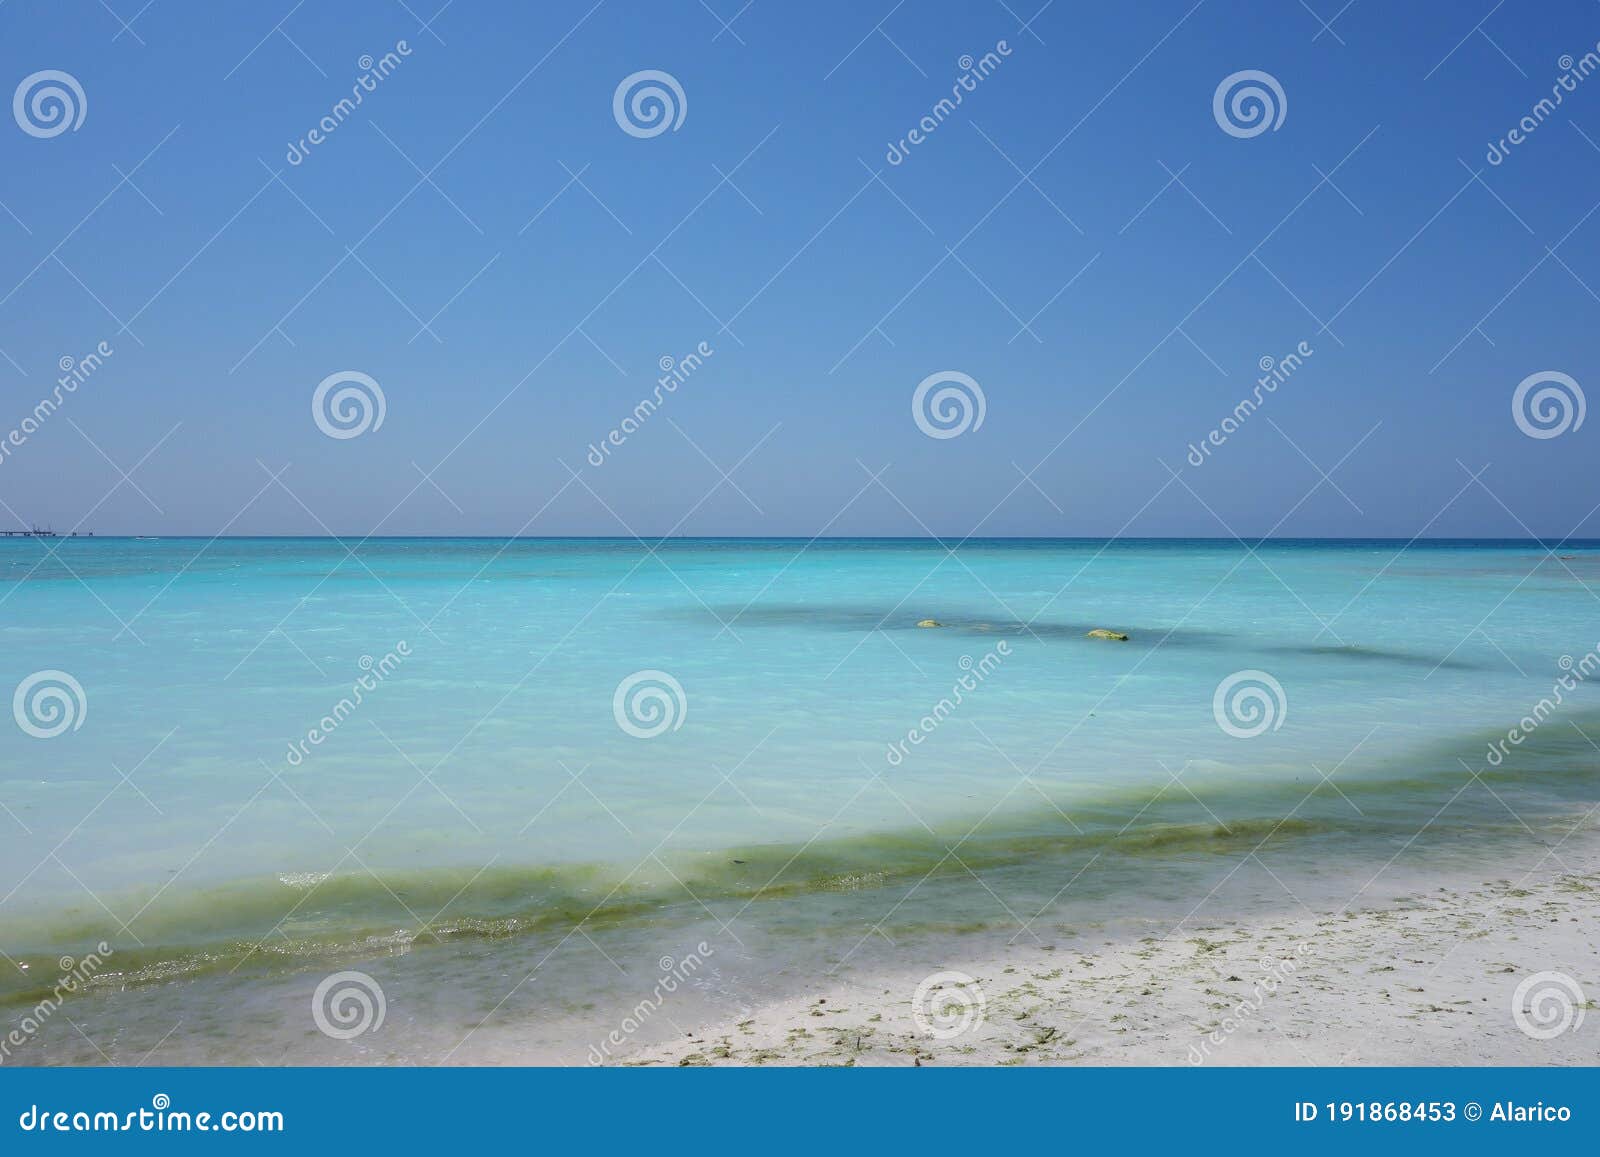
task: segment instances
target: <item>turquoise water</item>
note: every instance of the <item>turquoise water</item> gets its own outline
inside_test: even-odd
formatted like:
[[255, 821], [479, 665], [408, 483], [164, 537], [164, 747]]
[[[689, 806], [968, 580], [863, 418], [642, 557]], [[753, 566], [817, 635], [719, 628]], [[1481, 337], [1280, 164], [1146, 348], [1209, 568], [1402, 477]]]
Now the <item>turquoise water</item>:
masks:
[[[1581, 682], [1540, 734], [1543, 764], [1490, 767], [1484, 752], [1600, 642], [1600, 547], [1565, 543], [1555, 558], [1533, 543], [1271, 542], [1255, 549], [1217, 541], [970, 541], [953, 550], [924, 541], [530, 540], [77, 539], [0, 541], [0, 642], [8, 691], [39, 671], [68, 672], [82, 688], [61, 734], [39, 739], [10, 719], [0, 734], [0, 945], [14, 961], [46, 961], [106, 939], [124, 967], [150, 979], [334, 953], [358, 959], [399, 943], [563, 931], [587, 914], [616, 927], [714, 908], [777, 921], [811, 919], [801, 896], [865, 895], [952, 870], [1012, 874], [1029, 901], [1059, 893], [1075, 865], [1107, 847], [1154, 862], [1294, 840], [1319, 855], [1388, 858], [1477, 770], [1534, 826], [1596, 798], [1596, 754], [1569, 725], [1600, 710], [1600, 687]], [[1218, 725], [1216, 687], [1239, 671], [1266, 672], [1282, 690], [1260, 701], [1276, 725], [1244, 739]], [[1432, 829], [1467, 837], [1515, 828], [1504, 806], [1474, 791]], [[613, 697], [637, 671], [671, 675], [666, 694], [621, 726]], [[915, 920], [960, 924], [966, 916], [947, 888], [942, 912]], [[1126, 643], [1085, 638], [1094, 627], [1128, 633]], [[0, 992], [28, 992], [27, 977], [7, 974]], [[61, 725], [22, 706], [35, 731]]]

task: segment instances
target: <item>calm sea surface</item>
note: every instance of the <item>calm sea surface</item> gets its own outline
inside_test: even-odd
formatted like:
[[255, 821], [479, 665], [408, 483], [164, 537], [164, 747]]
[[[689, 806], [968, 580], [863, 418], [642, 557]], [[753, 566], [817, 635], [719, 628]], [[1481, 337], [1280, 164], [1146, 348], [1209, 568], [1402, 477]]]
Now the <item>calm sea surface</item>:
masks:
[[[1461, 857], [1568, 822], [1598, 791], [1600, 681], [1581, 680], [1600, 638], [1600, 549], [1594, 543], [1398, 542], [970, 541], [954, 549], [924, 541], [581, 540], [0, 540], [0, 676], [18, 694], [0, 740], [0, 997], [27, 1000], [67, 956], [107, 941], [116, 951], [104, 985], [153, 1007], [182, 984], [259, 983], [413, 952], [468, 995], [430, 1020], [468, 1023], [584, 923], [584, 938], [650, 959], [697, 928], [738, 940], [722, 957], [785, 956], [784, 938], [825, 929], [835, 958], [880, 926], [908, 932], [1019, 923], [1074, 903], [1198, 903], [1217, 875], [1258, 846], [1345, 879], [1376, 871], [1401, 851]], [[1567, 670], [1576, 683], [1530, 741], [1493, 763], [1487, 746], [1535, 709]], [[586, 970], [573, 967], [557, 1004], [570, 1011]], [[1085, 638], [1096, 627], [1128, 634], [1125, 643]]]

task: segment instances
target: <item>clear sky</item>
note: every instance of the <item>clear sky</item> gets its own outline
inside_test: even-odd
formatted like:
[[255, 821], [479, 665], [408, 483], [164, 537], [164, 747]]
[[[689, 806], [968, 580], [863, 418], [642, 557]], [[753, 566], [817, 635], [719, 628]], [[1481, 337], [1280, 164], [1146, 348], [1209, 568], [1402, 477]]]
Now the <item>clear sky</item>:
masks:
[[[1536, 439], [1513, 420], [1512, 395], [1528, 376], [1555, 371], [1592, 390], [1600, 380], [1600, 76], [1572, 80], [1559, 105], [1533, 111], [1600, 41], [1600, 5], [1588, 0], [1531, 5], [1461, 2], [1048, 4], [694, 0], [520, 4], [395, 0], [216, 5], [174, 0], [8, 0], [0, 9], [4, 96], [42, 70], [66, 72], [83, 92], [74, 129], [24, 103], [0, 124], [0, 517], [104, 533], [1223, 535], [1594, 535], [1600, 418]], [[912, 418], [917, 384], [946, 370], [969, 375], [984, 395], [983, 422], [955, 437], [929, 438]], [[369, 375], [383, 393], [383, 421], [354, 438], [327, 437], [312, 416], [317, 385], [342, 370]], [[622, 79], [646, 69], [670, 74], [683, 93], [675, 128], [622, 127], [613, 100]], [[1222, 126], [1213, 98], [1226, 76], [1267, 72], [1284, 94], [1276, 127]], [[595, 467], [589, 451], [654, 392], [661, 362], [703, 344], [713, 353]], [[1313, 352], [1195, 467], [1189, 455], [1255, 389], [1260, 363], [1304, 344]], [[113, 352], [52, 411], [16, 436], [61, 373], [103, 343]], [[357, 106], [333, 112], [388, 53], [395, 58]], [[1531, 115], [1534, 126], [1490, 164], [1489, 149]], [[976, 70], [959, 106], [935, 107]], [[336, 127], [301, 148], [324, 116]]]

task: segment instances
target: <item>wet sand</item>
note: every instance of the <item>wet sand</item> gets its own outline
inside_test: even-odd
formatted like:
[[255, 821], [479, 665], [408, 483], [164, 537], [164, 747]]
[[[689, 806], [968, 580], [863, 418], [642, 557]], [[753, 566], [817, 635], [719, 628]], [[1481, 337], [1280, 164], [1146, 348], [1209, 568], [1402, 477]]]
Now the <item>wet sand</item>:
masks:
[[[1232, 922], [1202, 921], [1132, 939], [1095, 940], [1092, 933], [1041, 947], [1029, 941], [983, 948], [951, 942], [948, 956], [876, 975], [834, 979], [728, 1022], [686, 1026], [682, 1040], [619, 1054], [615, 1063], [663, 1065], [1383, 1065], [1600, 1064], [1600, 841], [1567, 840], [1537, 871], [1518, 879], [1450, 880], [1400, 896], [1369, 893], [1351, 907]], [[935, 973], [964, 973], [926, 984]]]

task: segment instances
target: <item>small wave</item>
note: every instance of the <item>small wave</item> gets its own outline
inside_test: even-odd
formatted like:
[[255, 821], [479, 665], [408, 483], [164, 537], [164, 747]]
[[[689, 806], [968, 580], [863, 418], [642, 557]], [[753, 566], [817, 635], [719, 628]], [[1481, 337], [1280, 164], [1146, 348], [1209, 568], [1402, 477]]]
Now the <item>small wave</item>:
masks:
[[277, 878], [278, 882], [288, 887], [299, 889], [308, 889], [320, 884], [332, 877], [330, 872], [300, 872], [280, 874]]

